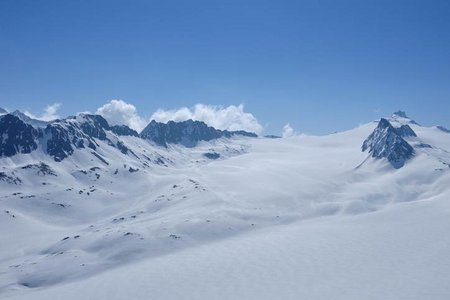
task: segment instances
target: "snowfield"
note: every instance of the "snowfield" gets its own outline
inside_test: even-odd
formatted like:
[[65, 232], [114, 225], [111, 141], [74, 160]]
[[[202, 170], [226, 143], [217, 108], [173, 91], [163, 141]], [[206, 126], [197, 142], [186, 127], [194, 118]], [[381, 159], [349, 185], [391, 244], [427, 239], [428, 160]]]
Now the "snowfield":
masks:
[[202, 142], [193, 149], [171, 144], [167, 149], [132, 136], [120, 138], [133, 153], [125, 154], [98, 141], [100, 158], [87, 149], [78, 149], [67, 159], [57, 162], [40, 150], [0, 160], [0, 298], [7, 299], [450, 299], [450, 293], [450, 178], [450, 134], [437, 127], [423, 127], [408, 119], [396, 116], [389, 120], [395, 128], [407, 123], [418, 136], [404, 138], [414, 148], [415, 154], [403, 167], [395, 169], [384, 159], [375, 159], [361, 149], [363, 142], [377, 128], [378, 122], [372, 122], [348, 131], [325, 136], [299, 136], [281, 139], [234, 137]]

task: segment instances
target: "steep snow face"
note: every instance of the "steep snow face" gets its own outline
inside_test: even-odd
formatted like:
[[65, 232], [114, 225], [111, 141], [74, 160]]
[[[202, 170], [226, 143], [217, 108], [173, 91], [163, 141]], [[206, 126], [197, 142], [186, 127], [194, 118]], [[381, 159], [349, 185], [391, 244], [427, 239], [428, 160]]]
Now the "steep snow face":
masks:
[[362, 152], [368, 151], [374, 159], [381, 159], [386, 158], [393, 167], [397, 169], [403, 167], [406, 161], [414, 156], [415, 152], [412, 146], [401, 137], [401, 134], [411, 134], [411, 131], [415, 135], [411, 128], [402, 126], [402, 127], [395, 129], [387, 120], [382, 118], [378, 124], [377, 128], [374, 131], [364, 142], [362, 146]]
[[243, 131], [235, 131], [219, 130], [208, 126], [203, 122], [190, 120], [179, 122], [170, 121], [167, 123], [159, 123], [153, 120], [152, 120], [148, 126], [141, 132], [140, 136], [143, 138], [165, 147], [169, 144], [181, 144], [187, 147], [195, 147], [199, 141], [208, 141], [224, 137], [228, 138], [232, 136], [237, 135], [252, 137], [257, 137], [256, 134]]

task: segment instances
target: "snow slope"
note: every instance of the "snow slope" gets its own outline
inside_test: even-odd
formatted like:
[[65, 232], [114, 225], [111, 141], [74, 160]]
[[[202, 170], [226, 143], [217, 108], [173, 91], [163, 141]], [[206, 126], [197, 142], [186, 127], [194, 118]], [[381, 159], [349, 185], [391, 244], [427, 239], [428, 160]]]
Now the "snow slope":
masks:
[[[445, 233], [450, 224], [450, 135], [436, 127], [426, 128], [415, 123], [408, 123], [418, 136], [405, 138], [414, 148], [415, 156], [399, 169], [395, 169], [386, 161], [373, 159], [360, 148], [377, 125], [376, 121], [349, 131], [325, 136], [299, 136], [286, 139], [247, 138], [241, 137], [202, 142], [195, 149], [179, 146], [157, 147], [135, 137], [123, 137], [124, 142], [137, 156], [150, 155], [156, 163], [143, 165], [141, 159], [121, 153], [117, 148], [99, 147], [101, 155], [108, 159], [108, 165], [93, 158], [88, 149], [78, 150], [70, 158], [58, 163], [39, 152], [0, 159], [1, 171], [10, 178], [0, 181], [0, 224], [4, 229], [0, 234], [0, 296], [6, 299], [282, 299], [448, 299], [450, 274], [450, 238]], [[204, 153], [216, 153], [215, 159], [206, 158]], [[48, 166], [52, 171], [45, 171], [40, 162]], [[390, 119], [393, 124], [407, 119]], [[22, 181], [14, 185], [14, 177]]]

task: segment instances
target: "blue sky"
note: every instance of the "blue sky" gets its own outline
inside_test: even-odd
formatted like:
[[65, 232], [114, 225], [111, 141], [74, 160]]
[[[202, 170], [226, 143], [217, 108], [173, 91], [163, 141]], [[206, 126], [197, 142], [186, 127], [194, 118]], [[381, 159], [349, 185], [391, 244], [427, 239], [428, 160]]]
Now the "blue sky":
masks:
[[38, 114], [49, 104], [61, 103], [59, 114], [64, 116], [81, 111], [93, 111], [112, 99], [121, 99], [136, 106], [140, 114], [147, 119], [157, 108], [174, 109], [184, 106], [191, 107], [198, 103], [223, 106], [244, 104], [246, 112], [251, 112], [265, 128], [265, 133], [278, 133], [288, 121], [297, 132], [321, 134], [349, 128], [404, 108], [415, 120], [427, 125], [440, 124], [450, 128], [450, 1], [379, 0], [309, 1], [169, 1], [38, 1], [4, 0], [0, 3], [0, 107], [25, 110]]

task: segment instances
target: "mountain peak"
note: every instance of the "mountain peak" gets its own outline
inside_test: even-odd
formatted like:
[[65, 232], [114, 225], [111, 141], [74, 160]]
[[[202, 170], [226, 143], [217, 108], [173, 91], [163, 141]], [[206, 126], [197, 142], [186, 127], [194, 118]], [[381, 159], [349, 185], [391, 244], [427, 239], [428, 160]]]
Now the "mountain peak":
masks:
[[18, 110], [16, 110], [10, 113], [10, 114], [15, 116], [19, 118], [23, 122], [35, 127], [46, 127], [48, 124], [48, 122], [32, 118]]
[[362, 146], [362, 150], [364, 153], [367, 149], [373, 158], [378, 159], [386, 158], [393, 167], [397, 169], [403, 167], [407, 160], [413, 157], [415, 153], [413, 147], [408, 142], [403, 139], [403, 134], [405, 137], [416, 136], [413, 130], [406, 124], [407, 128], [402, 126], [401, 129], [393, 127], [387, 119], [382, 118], [373, 132], [364, 142]]
[[7, 114], [7, 111], [4, 109], [0, 107], [0, 114]]
[[392, 116], [393, 117], [409, 118], [406, 113], [407, 112], [399, 110], [395, 112], [394, 112]]
[[167, 148], [167, 144], [181, 144], [187, 147], [195, 147], [199, 141], [208, 141], [224, 137], [228, 138], [232, 136], [239, 135], [250, 137], [257, 137], [256, 134], [243, 131], [234, 131], [220, 130], [209, 126], [205, 123], [201, 121], [195, 121], [190, 119], [182, 122], [169, 121], [168, 123], [160, 123], [153, 120], [149, 123], [145, 129], [141, 132], [140, 136], [145, 139], [150, 140]]
[[399, 111], [394, 112], [389, 120], [389, 121], [393, 122], [394, 126], [397, 127], [396, 125], [400, 125], [409, 124], [419, 125], [416, 121], [412, 120], [406, 113], [407, 112], [403, 111], [399, 110]]
[[378, 124], [378, 127], [376, 128], [383, 129], [387, 128], [392, 127], [391, 123], [386, 119], [385, 118], [381, 118]]

